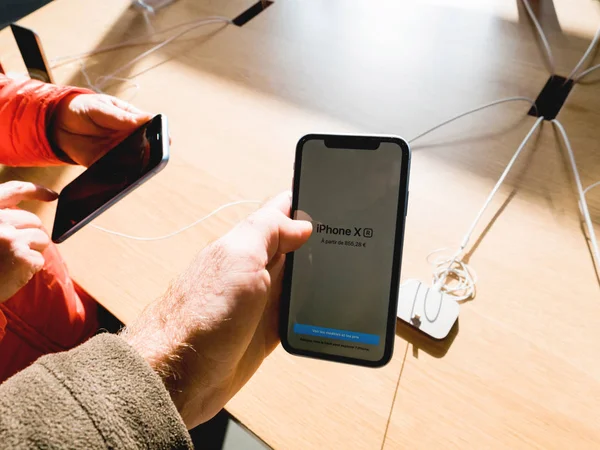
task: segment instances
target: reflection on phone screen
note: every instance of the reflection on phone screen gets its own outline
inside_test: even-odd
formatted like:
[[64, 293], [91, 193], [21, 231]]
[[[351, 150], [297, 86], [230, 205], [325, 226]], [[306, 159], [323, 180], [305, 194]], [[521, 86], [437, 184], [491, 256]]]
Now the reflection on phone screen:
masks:
[[57, 236], [69, 230], [133, 185], [155, 168], [162, 160], [162, 151], [156, 144], [160, 139], [160, 116], [157, 117], [137, 130], [95, 163], [71, 183], [63, 189], [60, 196], [54, 235]]

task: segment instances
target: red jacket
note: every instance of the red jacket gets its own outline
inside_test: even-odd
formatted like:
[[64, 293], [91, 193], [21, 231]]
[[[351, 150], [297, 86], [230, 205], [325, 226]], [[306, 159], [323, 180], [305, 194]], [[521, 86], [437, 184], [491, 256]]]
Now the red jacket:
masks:
[[[28, 365], [41, 355], [74, 347], [89, 337], [97, 329], [96, 304], [88, 295], [72, 282], [56, 247], [52, 245], [44, 251], [45, 266], [30, 282], [15, 295], [0, 305], [0, 382]], [[46, 134], [53, 114], [59, 102], [68, 100], [72, 96], [91, 91], [76, 88], [56, 86], [35, 81], [16, 82], [0, 74], [0, 164], [15, 166], [43, 166], [64, 164], [55, 156]]]

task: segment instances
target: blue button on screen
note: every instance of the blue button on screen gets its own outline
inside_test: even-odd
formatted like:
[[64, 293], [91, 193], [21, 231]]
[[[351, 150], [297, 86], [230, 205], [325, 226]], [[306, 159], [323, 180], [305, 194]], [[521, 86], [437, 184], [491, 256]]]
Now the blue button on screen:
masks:
[[301, 324], [294, 324], [293, 331], [298, 334], [333, 339], [348, 341], [364, 344], [375, 345], [379, 345], [380, 337], [377, 335], [370, 334], [327, 328]]

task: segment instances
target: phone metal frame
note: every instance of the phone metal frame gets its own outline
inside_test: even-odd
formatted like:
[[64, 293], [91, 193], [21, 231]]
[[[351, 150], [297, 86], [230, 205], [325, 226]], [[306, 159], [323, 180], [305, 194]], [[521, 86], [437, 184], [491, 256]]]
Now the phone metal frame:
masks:
[[295, 217], [298, 206], [303, 146], [311, 140], [347, 142], [349, 146], [343, 148], [365, 148], [366, 152], [374, 142], [391, 142], [396, 144], [402, 149], [402, 160], [398, 201], [392, 270], [392, 277], [390, 285], [390, 295], [384, 353], [381, 359], [374, 361], [295, 348], [290, 345], [287, 336], [289, 324], [289, 316], [294, 255], [293, 251], [287, 254], [286, 259], [281, 300], [280, 325], [280, 337], [283, 348], [290, 354], [319, 359], [369, 367], [381, 367], [385, 365], [391, 360], [393, 353], [397, 315], [397, 308], [404, 236], [409, 190], [410, 158], [410, 148], [407, 142], [402, 138], [395, 136], [329, 135], [325, 134], [310, 134], [301, 138], [297, 144], [294, 167], [292, 207], [290, 217]]
[[161, 120], [162, 157], [160, 162], [146, 174], [121, 192], [84, 218], [79, 222], [61, 235], [56, 236], [55, 231], [58, 214], [58, 206], [57, 213], [55, 217], [52, 239], [54, 243], [61, 243], [78, 231], [140, 186], [157, 174], [167, 165], [170, 154], [170, 146], [167, 119], [165, 115], [157, 114], [151, 121], [160, 116]]
[[46, 80], [39, 80], [39, 77], [36, 72], [40, 69], [33, 68], [29, 63], [29, 55], [26, 54], [18, 37], [19, 32], [23, 33], [24, 32], [30, 33], [34, 38], [37, 45], [37, 49], [39, 56], [40, 56], [44, 66], [44, 71], [47, 77], [47, 82], [54, 84], [54, 79], [51, 72], [50, 66], [46, 57], [39, 35], [34, 31], [28, 28], [19, 25], [14, 23], [10, 25], [10, 27], [26, 67], [30, 78], [40, 81], [46, 82]]

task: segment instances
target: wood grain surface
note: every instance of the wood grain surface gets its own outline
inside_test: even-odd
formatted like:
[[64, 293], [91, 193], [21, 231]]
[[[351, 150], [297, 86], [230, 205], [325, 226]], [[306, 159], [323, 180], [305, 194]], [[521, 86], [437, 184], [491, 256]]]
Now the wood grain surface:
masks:
[[[243, 27], [212, 25], [190, 33], [118, 75], [136, 82], [116, 81], [106, 91], [169, 117], [173, 141], [171, 162], [165, 171], [96, 220], [97, 225], [140, 236], [162, 235], [194, 221], [226, 202], [244, 199], [262, 200], [290, 186], [295, 143], [306, 132], [351, 132], [398, 134], [408, 139], [458, 113], [500, 98], [519, 95], [535, 98], [548, 78], [540, 43], [519, 1], [496, 0], [376, 0], [369, 2], [334, 0], [280, 0]], [[275, 448], [598, 448], [600, 439], [596, 416], [600, 406], [600, 296], [598, 280], [580, 222], [574, 186], [564, 150], [550, 123], [544, 122], [480, 223], [470, 246], [470, 262], [479, 276], [476, 299], [461, 306], [459, 325], [449, 340], [435, 342], [399, 323], [394, 358], [384, 369], [370, 370], [292, 357], [279, 348], [226, 408], [247, 427]], [[425, 256], [436, 248], [457, 246], [504, 167], [536, 119], [526, 115], [529, 105], [515, 101], [465, 118], [414, 142], [402, 278], [431, 279]], [[252, 205], [228, 209], [186, 233], [162, 242], [133, 242], [87, 227], [60, 246], [75, 279], [124, 322], [128, 322], [165, 289], [169, 281], [204, 245], [221, 235], [253, 209]], [[95, 49], [148, 32], [147, 23], [122, 0], [57, 0], [21, 21], [41, 34], [49, 59]], [[600, 21], [600, 4], [590, 0], [532, 1], [552, 47], [559, 75], [567, 75], [586, 49]], [[570, 136], [585, 186], [600, 179], [600, 82], [600, 71], [575, 87], [558, 117]], [[247, 0], [221, 1], [180, 0], [152, 19], [154, 30], [215, 13], [233, 17], [253, 3]], [[31, 179], [60, 189], [81, 169], [4, 169], [1, 177]], [[91, 78], [110, 73], [144, 51], [147, 46], [106, 53], [85, 60]], [[55, 68], [58, 83], [85, 85], [77, 62]], [[3, 65], [20, 69], [15, 46], [6, 30], [0, 34]], [[588, 195], [594, 223], [600, 219], [600, 189]], [[29, 205], [51, 226], [55, 206]]]

